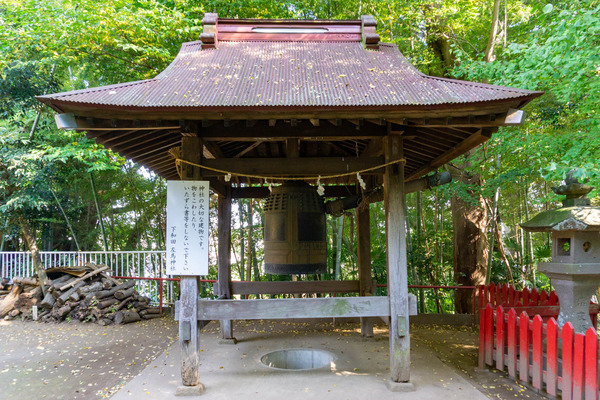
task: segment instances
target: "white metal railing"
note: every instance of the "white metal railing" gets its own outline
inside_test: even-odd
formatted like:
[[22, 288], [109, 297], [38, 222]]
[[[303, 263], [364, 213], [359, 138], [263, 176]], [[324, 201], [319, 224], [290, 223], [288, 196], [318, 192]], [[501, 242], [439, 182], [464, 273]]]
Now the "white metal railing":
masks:
[[[166, 251], [72, 251], [56, 252], [42, 251], [40, 255], [45, 269], [60, 267], [84, 265], [86, 263], [103, 264], [109, 266], [111, 276], [145, 278], [171, 278], [165, 274], [166, 256]], [[0, 252], [0, 264], [1, 278], [11, 278], [17, 276], [29, 277], [35, 274], [31, 252]], [[157, 301], [160, 293], [160, 285], [163, 284], [163, 301], [168, 304], [172, 304], [174, 300], [173, 285], [172, 281], [163, 282], [159, 280], [137, 280], [137, 288], [140, 293]]]

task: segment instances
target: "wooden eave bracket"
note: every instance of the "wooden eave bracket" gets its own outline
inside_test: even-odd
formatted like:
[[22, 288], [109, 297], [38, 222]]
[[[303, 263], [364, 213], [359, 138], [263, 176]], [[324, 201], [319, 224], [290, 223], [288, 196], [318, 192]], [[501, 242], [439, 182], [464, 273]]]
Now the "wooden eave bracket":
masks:
[[521, 125], [524, 121], [526, 113], [522, 110], [513, 109], [509, 109], [506, 115], [504, 122], [505, 125], [510, 126]]
[[73, 113], [65, 113], [63, 114], [57, 114], [54, 116], [56, 125], [58, 129], [63, 130], [71, 130], [82, 129], [78, 125], [75, 117]]
[[375, 19], [372, 15], [361, 15], [361, 29], [363, 46], [367, 49], [374, 50], [379, 50], [380, 36], [376, 33], [376, 29], [377, 23]]

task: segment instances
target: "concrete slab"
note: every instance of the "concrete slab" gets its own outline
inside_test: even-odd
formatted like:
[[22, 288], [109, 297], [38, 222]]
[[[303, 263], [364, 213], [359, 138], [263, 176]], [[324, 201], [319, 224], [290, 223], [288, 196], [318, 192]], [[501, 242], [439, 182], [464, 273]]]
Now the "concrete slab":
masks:
[[[413, 341], [411, 352], [411, 381], [415, 390], [411, 392], [395, 392], [388, 390], [389, 361], [387, 328], [375, 327], [374, 339], [362, 340], [358, 324], [344, 324], [331, 329], [331, 323], [322, 326], [307, 323], [263, 321], [251, 322], [241, 321], [236, 324], [235, 333], [239, 343], [235, 345], [220, 345], [216, 328], [211, 324], [202, 336], [200, 359], [200, 379], [206, 388], [199, 398], [206, 399], [231, 399], [242, 396], [246, 399], [275, 400], [298, 398], [328, 400], [369, 398], [378, 400], [395, 399], [421, 399], [430, 398], [479, 400], [487, 398], [452, 368], [442, 363], [429, 347]], [[113, 400], [136, 399], [174, 399], [180, 380], [179, 347], [174, 344], [113, 396]], [[338, 358], [328, 366], [319, 369], [304, 371], [288, 371], [269, 368], [260, 362], [261, 357], [268, 352], [290, 348], [321, 349], [332, 353]]]

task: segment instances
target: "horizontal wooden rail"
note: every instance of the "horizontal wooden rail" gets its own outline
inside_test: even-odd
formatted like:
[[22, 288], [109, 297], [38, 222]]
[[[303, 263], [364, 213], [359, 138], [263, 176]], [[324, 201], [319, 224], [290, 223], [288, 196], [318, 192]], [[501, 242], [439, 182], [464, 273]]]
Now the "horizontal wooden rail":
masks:
[[360, 289], [359, 281], [284, 281], [262, 282], [236, 281], [232, 282], [232, 294], [246, 295], [253, 294], [289, 294], [312, 293], [358, 293]]
[[[360, 317], [390, 317], [389, 298], [386, 296], [364, 296], [362, 297], [338, 297], [314, 298], [268, 299], [234, 300], [220, 299], [214, 300], [204, 299], [198, 300], [198, 320], [229, 320], [262, 319], [313, 318]], [[409, 315], [417, 315], [416, 296], [408, 294]], [[180, 303], [178, 300], [175, 304], [175, 320], [179, 320]]]
[[299, 318], [313, 318], [390, 316], [389, 301], [387, 297], [375, 296], [367, 297], [341, 297], [297, 299], [267, 299], [245, 300], [199, 300], [198, 309], [198, 320], [245, 319], [276, 319]]

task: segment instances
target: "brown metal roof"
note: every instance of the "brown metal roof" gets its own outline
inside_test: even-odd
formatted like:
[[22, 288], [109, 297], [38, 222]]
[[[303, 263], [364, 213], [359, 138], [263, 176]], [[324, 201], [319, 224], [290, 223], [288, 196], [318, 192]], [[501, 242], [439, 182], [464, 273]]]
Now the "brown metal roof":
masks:
[[217, 48], [202, 50], [202, 41], [184, 43], [179, 54], [170, 66], [153, 79], [37, 97], [48, 105], [59, 101], [63, 109], [66, 104], [94, 105], [107, 107], [147, 109], [166, 108], [201, 108], [244, 107], [262, 108], [303, 107], [372, 107], [415, 108], [529, 98], [537, 92], [427, 76], [417, 71], [393, 45], [383, 44], [376, 50], [365, 50], [361, 42], [289, 42], [285, 41], [265, 42], [220, 42]]
[[[416, 70], [393, 44], [380, 43], [374, 18], [365, 15], [357, 21], [236, 20], [219, 18], [214, 14], [205, 14], [200, 40], [183, 44], [179, 54], [165, 70], [153, 79], [41, 96], [37, 98], [62, 114], [56, 119], [62, 128], [86, 131], [89, 137], [124, 156], [148, 167], [167, 179], [179, 178], [169, 150], [181, 145], [181, 136], [199, 136], [204, 152], [203, 165], [238, 173], [232, 180], [238, 183], [259, 183], [263, 180], [239, 176], [245, 171], [260, 175], [293, 176], [327, 175], [328, 171], [347, 171], [381, 165], [383, 137], [391, 133], [402, 135], [407, 179], [414, 179], [432, 171], [487, 140], [498, 127], [521, 123], [524, 114], [517, 109], [543, 93], [505, 87], [427, 76]], [[350, 175], [327, 180], [327, 183], [354, 184], [357, 177]], [[213, 186], [224, 178], [222, 173], [203, 171]], [[370, 171], [376, 182], [381, 181], [381, 170]]]

